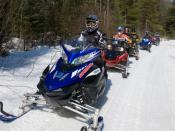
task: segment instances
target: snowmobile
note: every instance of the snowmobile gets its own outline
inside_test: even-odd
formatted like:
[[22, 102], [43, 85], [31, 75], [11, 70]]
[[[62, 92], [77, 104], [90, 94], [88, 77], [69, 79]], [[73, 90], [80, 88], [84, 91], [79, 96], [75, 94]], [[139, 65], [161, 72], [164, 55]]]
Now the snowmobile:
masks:
[[136, 60], [139, 60], [139, 50], [138, 43], [138, 39], [136, 35], [132, 35], [131, 38], [132, 39], [132, 43], [127, 46], [129, 46], [128, 51], [129, 56], [134, 56]]
[[158, 46], [159, 46], [160, 42], [160, 35], [157, 34], [153, 37], [155, 37], [155, 45]]
[[151, 39], [151, 41], [152, 45], [156, 45], [157, 47], [156, 37], [152, 36]]
[[118, 69], [122, 72], [122, 76], [123, 78], [127, 78], [127, 77], [129, 73], [128, 74], [129, 62], [129, 56], [127, 51], [128, 45], [125, 40], [126, 39], [112, 39], [111, 43], [110, 41], [109, 43], [104, 51], [102, 51], [102, 58], [105, 60], [107, 68], [109, 69], [112, 68]]
[[152, 44], [150, 40], [148, 38], [144, 37], [140, 43], [140, 48], [143, 49], [147, 50], [147, 51], [151, 52], [151, 48]]
[[[36, 94], [26, 94], [25, 96], [24, 104], [21, 108], [28, 107], [28, 109], [34, 108], [38, 105], [46, 105], [49, 107], [59, 108], [63, 108], [69, 110], [78, 114], [88, 119], [89, 123], [88, 122], [89, 126], [82, 127], [81, 131], [101, 131], [103, 127], [103, 118], [99, 114], [99, 109], [93, 107], [96, 103], [100, 96], [102, 96], [105, 89], [107, 78], [107, 72], [105, 67], [105, 63], [100, 57], [102, 52], [98, 48], [90, 46], [90, 43], [78, 43], [78, 40], [73, 42], [78, 44], [76, 45], [81, 45], [81, 47], [72, 50], [68, 50], [63, 42], [60, 44], [63, 49], [64, 55], [58, 59], [58, 61], [53, 65], [48, 65], [43, 72], [40, 78], [40, 80], [37, 86], [38, 90]], [[15, 118], [12, 114], [11, 119]], [[25, 110], [23, 114], [29, 110]], [[69, 44], [69, 42], [66, 43]], [[4, 118], [6, 117], [1, 117]]]

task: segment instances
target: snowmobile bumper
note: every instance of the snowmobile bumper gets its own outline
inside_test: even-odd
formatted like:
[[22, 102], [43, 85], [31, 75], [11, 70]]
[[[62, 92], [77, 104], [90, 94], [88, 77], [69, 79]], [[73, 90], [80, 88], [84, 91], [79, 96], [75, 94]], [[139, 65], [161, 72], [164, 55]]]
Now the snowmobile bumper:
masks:
[[37, 86], [39, 90], [39, 91], [43, 96], [44, 97], [45, 97], [47, 101], [55, 106], [55, 105], [58, 106], [66, 106], [69, 101], [71, 100], [72, 92], [79, 87], [79, 83], [78, 85], [77, 83], [69, 86], [63, 87], [65, 88], [59, 88], [58, 90], [50, 91], [45, 90], [47, 89], [43, 79], [40, 79], [40, 81], [38, 85]]

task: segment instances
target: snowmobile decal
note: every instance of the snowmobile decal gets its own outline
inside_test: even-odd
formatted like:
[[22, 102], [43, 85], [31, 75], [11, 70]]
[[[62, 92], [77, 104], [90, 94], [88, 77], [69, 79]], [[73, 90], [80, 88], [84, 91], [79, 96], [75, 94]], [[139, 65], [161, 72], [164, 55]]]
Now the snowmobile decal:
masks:
[[93, 72], [92, 72], [85, 77], [87, 77], [99, 74], [101, 72], [100, 68], [95, 69]]
[[53, 79], [57, 78], [60, 79], [64, 74], [65, 73], [59, 72], [58, 74], [58, 71], [56, 71], [53, 76]]
[[65, 74], [59, 79], [60, 81], [65, 79], [69, 74], [70, 73], [67, 73]]
[[79, 75], [79, 78], [81, 78], [85, 75], [83, 74], [86, 74], [89, 69], [93, 66], [93, 63], [91, 63], [87, 66], [86, 67]]
[[75, 77], [75, 76], [81, 72], [81, 71], [87, 66], [83, 67], [74, 71], [75, 72], [72, 72], [71, 78]]
[[53, 76], [53, 79], [58, 78], [56, 79], [63, 80], [70, 74], [68, 73], [64, 74], [63, 72], [59, 72], [57, 70]]

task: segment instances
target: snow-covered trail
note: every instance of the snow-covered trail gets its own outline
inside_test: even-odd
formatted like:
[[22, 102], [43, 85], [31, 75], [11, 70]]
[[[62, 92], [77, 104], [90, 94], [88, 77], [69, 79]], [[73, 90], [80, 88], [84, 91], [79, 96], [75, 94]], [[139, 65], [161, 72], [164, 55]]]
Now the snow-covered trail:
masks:
[[[130, 72], [128, 79], [123, 79], [120, 73], [110, 72], [109, 75], [108, 85], [104, 96], [99, 101], [97, 106], [101, 108], [101, 114], [104, 118], [105, 126], [104, 131], [175, 131], [175, 84], [173, 80], [175, 80], [175, 41], [163, 41], [159, 47], [152, 46], [152, 53], [147, 53], [149, 52], [140, 50], [140, 60], [138, 61], [131, 57]], [[49, 50], [44, 48], [37, 51], [32, 51], [25, 53], [18, 53], [5, 59], [0, 59], [0, 101], [5, 101], [5, 109], [12, 113], [16, 113], [20, 104], [21, 97], [23, 93], [34, 91], [40, 75], [42, 71], [54, 56], [59, 55], [59, 53], [55, 54], [56, 49], [51, 49]], [[50, 110], [41, 111], [35, 110], [30, 112], [21, 118], [11, 123], [6, 123], [0, 122], [0, 130], [7, 131], [52, 131], [56, 130], [63, 131], [79, 131], [84, 124], [82, 118], [68, 111], [63, 111], [53, 112]], [[19, 66], [21, 61], [23, 66]]]
[[[109, 99], [108, 101], [102, 109], [102, 113], [105, 118], [106, 123], [105, 130], [110, 131], [175, 131], [175, 94], [174, 96], [175, 90], [175, 86], [174, 82], [175, 78], [175, 58], [174, 60], [175, 52], [175, 41], [168, 41], [164, 42], [158, 47], [153, 46], [152, 53], [144, 52], [146, 51], [141, 51], [141, 59], [138, 61], [131, 59], [132, 62], [130, 71], [131, 75], [126, 79], [119, 78], [114, 72], [109, 75], [112, 82], [111, 90], [108, 95]], [[108, 123], [109, 120], [112, 123]]]

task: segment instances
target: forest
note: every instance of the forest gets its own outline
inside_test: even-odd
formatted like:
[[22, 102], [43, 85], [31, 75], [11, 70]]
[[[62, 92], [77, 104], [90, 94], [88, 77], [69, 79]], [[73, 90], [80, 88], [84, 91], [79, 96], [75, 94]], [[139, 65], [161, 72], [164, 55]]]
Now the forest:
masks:
[[116, 27], [120, 25], [134, 27], [140, 35], [146, 30], [153, 32], [158, 32], [164, 37], [172, 38], [175, 37], [175, 1], [167, 0], [0, 0], [0, 48], [3, 43], [14, 37], [20, 38], [25, 40], [26, 42], [34, 40], [38, 41], [45, 37], [47, 33], [52, 34], [52, 39], [56, 39], [58, 36], [64, 38], [68, 38], [73, 37], [80, 34], [80, 32], [84, 29], [85, 25], [85, 19], [87, 15], [92, 14], [97, 15], [100, 19], [100, 30], [108, 35], [108, 37], [112, 36], [116, 32]]

